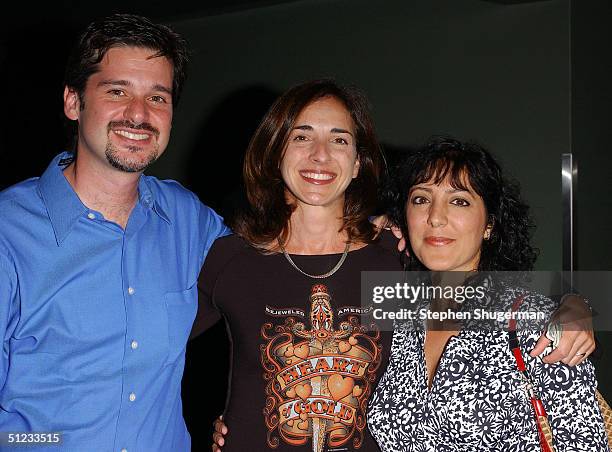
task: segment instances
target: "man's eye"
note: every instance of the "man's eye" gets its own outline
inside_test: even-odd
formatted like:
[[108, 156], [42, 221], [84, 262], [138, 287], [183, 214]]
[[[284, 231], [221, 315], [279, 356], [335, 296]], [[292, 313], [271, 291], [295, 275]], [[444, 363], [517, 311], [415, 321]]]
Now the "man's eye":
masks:
[[163, 96], [157, 95], [153, 96], [152, 95], [151, 99], [153, 102], [160, 103], [167, 103], [166, 99]]
[[118, 89], [112, 89], [107, 92], [110, 94], [110, 95], [118, 97], [124, 95], [124, 93], [122, 90]]
[[334, 139], [334, 143], [346, 145], [348, 145], [348, 141], [346, 139], [339, 137], [338, 137]]

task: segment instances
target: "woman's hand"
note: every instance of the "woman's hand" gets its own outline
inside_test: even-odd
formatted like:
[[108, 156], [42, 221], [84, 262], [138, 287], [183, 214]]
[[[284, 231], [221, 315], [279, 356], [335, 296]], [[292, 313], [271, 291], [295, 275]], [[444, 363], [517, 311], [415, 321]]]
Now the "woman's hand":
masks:
[[[596, 349], [592, 321], [591, 311], [586, 301], [579, 296], [573, 295], [565, 295], [559, 308], [552, 317], [551, 322], [558, 322], [561, 326], [561, 336], [557, 347], [548, 355], [541, 360], [545, 363], [555, 363], [560, 361], [570, 366], [574, 366], [585, 360]], [[535, 357], [542, 354], [552, 341], [543, 333], [538, 340], [534, 349], [530, 352], [530, 356]]]
[[223, 421], [223, 416], [219, 416], [219, 418], [215, 420], [214, 425], [213, 423], [214, 428], [212, 450], [214, 452], [219, 452], [223, 449], [220, 448], [224, 445], [225, 440], [224, 439], [225, 435], [227, 435], [228, 431], [227, 427]]
[[400, 252], [404, 251], [406, 246], [406, 242], [400, 229], [392, 224], [391, 223], [386, 215], [380, 215], [370, 219], [371, 223], [375, 225], [378, 230], [377, 235], [384, 229], [390, 230], [398, 240], [397, 248]]

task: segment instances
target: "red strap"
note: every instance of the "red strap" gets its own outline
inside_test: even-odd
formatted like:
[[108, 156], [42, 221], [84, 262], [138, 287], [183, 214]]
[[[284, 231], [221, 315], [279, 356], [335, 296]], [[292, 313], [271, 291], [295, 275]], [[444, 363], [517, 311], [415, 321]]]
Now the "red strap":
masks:
[[524, 361], [522, 355], [520, 348], [513, 348], [512, 351], [516, 361], [518, 370], [522, 372], [526, 371], [526, 366]]
[[[534, 412], [535, 419], [542, 452], [555, 452], [549, 446], [539, 421], [539, 417], [543, 417], [548, 420], [547, 415], [541, 400], [537, 396], [534, 392], [530, 392], [535, 396], [530, 397], [530, 399]], [[517, 340], [516, 331], [516, 320], [513, 316], [509, 321], [508, 328], [510, 335], [514, 337], [514, 344], [511, 340], [511, 350], [516, 362], [518, 370], [522, 373], [526, 380], [530, 382], [531, 386], [534, 386], [530, 381], [526, 366]], [[524, 295], [515, 300], [512, 306], [512, 312], [517, 312], [524, 299]]]
[[547, 417], [547, 415], [541, 400], [538, 398], [532, 398], [531, 401], [535, 411], [536, 415], [540, 416]]

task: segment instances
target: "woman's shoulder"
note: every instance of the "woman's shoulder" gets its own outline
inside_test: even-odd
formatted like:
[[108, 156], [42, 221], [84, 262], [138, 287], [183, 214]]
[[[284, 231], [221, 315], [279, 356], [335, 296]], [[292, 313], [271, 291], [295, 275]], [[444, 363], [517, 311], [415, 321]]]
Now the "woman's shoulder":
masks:
[[232, 234], [217, 238], [213, 243], [209, 252], [210, 253], [222, 253], [224, 254], [229, 253], [239, 252], [249, 247], [248, 243], [241, 237], [236, 234]]
[[202, 269], [202, 273], [218, 273], [229, 263], [245, 253], [256, 252], [256, 250], [252, 247], [242, 238], [236, 234], [232, 234], [224, 237], [217, 238], [209, 249]]
[[528, 282], [522, 283], [514, 281], [508, 281], [504, 275], [498, 277], [492, 273], [494, 281], [493, 287], [498, 298], [507, 303], [513, 304], [517, 310], [539, 312], [550, 314], [556, 310], [558, 306], [557, 302], [548, 296], [531, 288]]
[[364, 259], [365, 260], [372, 265], [381, 267], [380, 270], [394, 270], [401, 271], [402, 269], [400, 259], [400, 254], [397, 248], [398, 240], [390, 231], [383, 230], [375, 240], [360, 250]]
[[380, 249], [381, 249], [398, 256], [399, 252], [397, 247], [398, 245], [399, 239], [395, 237], [393, 233], [389, 230], [383, 229], [374, 241], [374, 245]]

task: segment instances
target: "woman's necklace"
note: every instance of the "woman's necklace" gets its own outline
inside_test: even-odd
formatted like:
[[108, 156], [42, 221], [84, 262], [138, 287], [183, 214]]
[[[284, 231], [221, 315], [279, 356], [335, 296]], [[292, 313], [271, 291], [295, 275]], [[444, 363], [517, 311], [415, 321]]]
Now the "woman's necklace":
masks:
[[323, 279], [333, 275], [334, 273], [338, 271], [344, 262], [348, 254], [350, 246], [350, 242], [347, 243], [343, 253], [340, 259], [334, 267], [329, 271], [323, 274], [319, 275], [313, 275], [305, 272], [298, 267], [286, 251], [280, 240], [281, 239], [277, 239], [280, 249], [285, 257], [292, 266], [298, 271], [302, 274], [308, 277], [316, 279]]

